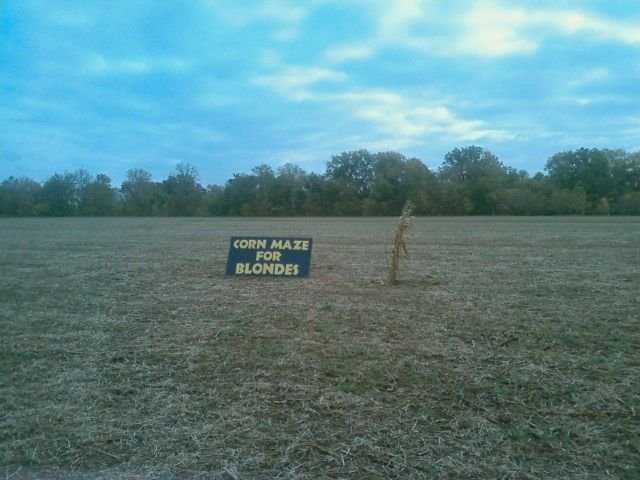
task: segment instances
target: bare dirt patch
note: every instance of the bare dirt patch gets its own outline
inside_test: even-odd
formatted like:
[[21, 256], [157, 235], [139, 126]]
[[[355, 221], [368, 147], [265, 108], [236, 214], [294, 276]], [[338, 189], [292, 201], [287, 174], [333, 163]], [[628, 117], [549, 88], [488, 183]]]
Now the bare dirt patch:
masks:
[[[412, 256], [396, 287], [386, 285], [386, 255], [396, 219], [0, 219], [0, 463], [7, 477], [16, 478], [568, 478], [637, 478], [640, 470], [639, 388], [640, 352], [640, 222], [635, 218], [418, 218], [409, 245]], [[223, 277], [230, 235], [313, 236], [314, 244], [311, 277], [305, 280]]]

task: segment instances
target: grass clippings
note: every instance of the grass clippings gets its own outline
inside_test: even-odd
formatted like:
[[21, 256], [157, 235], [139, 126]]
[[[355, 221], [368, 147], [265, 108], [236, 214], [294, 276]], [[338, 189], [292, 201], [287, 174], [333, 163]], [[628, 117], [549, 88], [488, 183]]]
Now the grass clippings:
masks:
[[[411, 259], [397, 288], [386, 288], [378, 260], [384, 252], [378, 232], [391, 230], [394, 219], [0, 219], [0, 472], [13, 479], [58, 478], [214, 478], [225, 479], [308, 478], [435, 478], [636, 479], [640, 470], [639, 388], [640, 364], [638, 218], [445, 218], [415, 219]], [[230, 235], [314, 236], [312, 276], [305, 280], [223, 277]]]

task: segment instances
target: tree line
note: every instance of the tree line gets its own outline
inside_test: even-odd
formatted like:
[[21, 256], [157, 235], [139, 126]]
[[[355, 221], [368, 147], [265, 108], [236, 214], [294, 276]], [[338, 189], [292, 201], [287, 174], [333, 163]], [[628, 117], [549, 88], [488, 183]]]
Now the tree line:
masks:
[[605, 214], [640, 215], [640, 152], [628, 153], [622, 150], [584, 148], [555, 154], [546, 162], [545, 171], [534, 175], [506, 166], [491, 152], [478, 146], [471, 146], [450, 151], [437, 171], [430, 170], [422, 161], [394, 152], [351, 151], [332, 156], [323, 174], [309, 173], [289, 162], [275, 170], [267, 164], [258, 165], [248, 173], [237, 173], [223, 185], [201, 185], [196, 168], [186, 163], [178, 163], [175, 172], [159, 183], [145, 169], [130, 169], [119, 188], [113, 186], [110, 178], [103, 174], [92, 175], [85, 169], [53, 175], [41, 184], [31, 179], [10, 177], [0, 184], [0, 216], [362, 216], [398, 215], [407, 200], [415, 204], [415, 215], [564, 215]]

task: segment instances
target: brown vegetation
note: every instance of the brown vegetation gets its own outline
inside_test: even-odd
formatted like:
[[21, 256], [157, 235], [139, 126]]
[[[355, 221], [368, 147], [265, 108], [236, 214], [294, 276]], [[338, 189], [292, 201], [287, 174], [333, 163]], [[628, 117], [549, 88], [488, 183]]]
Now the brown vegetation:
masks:
[[413, 226], [413, 219], [412, 214], [415, 206], [408, 200], [403, 208], [397, 224], [389, 263], [389, 270], [388, 281], [392, 286], [398, 282], [398, 277], [401, 261], [410, 257], [406, 245], [406, 238]]
[[[393, 230], [393, 219], [198, 219], [72, 219], [0, 220], [0, 470], [8, 478], [218, 478], [223, 479], [316, 478], [636, 478], [640, 467], [638, 268], [638, 218], [456, 218], [416, 219], [411, 245], [412, 259], [396, 289], [385, 286], [384, 248], [379, 232]], [[233, 234], [313, 236], [314, 246], [311, 277], [305, 280], [223, 278], [229, 237]]]

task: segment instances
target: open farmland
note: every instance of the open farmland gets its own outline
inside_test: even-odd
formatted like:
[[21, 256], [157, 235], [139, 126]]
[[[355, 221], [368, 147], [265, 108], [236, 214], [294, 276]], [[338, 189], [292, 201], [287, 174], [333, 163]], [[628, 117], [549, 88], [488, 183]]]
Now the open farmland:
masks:
[[[0, 219], [0, 474], [13, 478], [444, 478], [638, 478], [640, 471], [640, 218], [565, 218], [418, 218], [408, 244], [412, 256], [395, 287], [386, 286], [386, 252], [396, 219]], [[223, 274], [230, 235], [313, 236], [312, 275], [307, 279], [225, 278]]]

